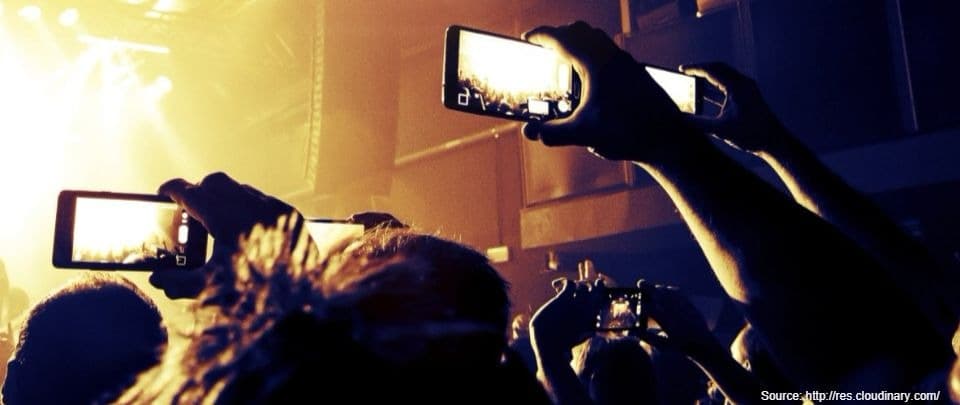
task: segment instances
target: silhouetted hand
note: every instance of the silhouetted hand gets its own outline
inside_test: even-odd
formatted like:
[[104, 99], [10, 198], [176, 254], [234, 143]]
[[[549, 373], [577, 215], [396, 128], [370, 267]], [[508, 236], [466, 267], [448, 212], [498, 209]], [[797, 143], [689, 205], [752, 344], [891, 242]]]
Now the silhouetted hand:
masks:
[[160, 186], [158, 193], [167, 196], [180, 205], [206, 228], [214, 240], [212, 258], [203, 266], [193, 270], [175, 269], [161, 269], [154, 271], [150, 278], [151, 284], [163, 290], [169, 298], [195, 298], [206, 287], [209, 277], [218, 270], [232, 268], [232, 258], [237, 249], [240, 238], [245, 235], [257, 224], [268, 226], [275, 224], [282, 215], [300, 219], [299, 213], [289, 205], [273, 197], [266, 195], [252, 187], [240, 184], [225, 174], [219, 172], [208, 175], [198, 184], [194, 185], [182, 179], [170, 180]]
[[561, 355], [568, 356], [572, 348], [594, 334], [598, 313], [604, 302], [605, 288], [601, 281], [593, 285], [588, 283], [576, 282], [564, 278], [554, 280], [554, 287], [558, 292], [556, 296], [541, 307], [531, 318], [529, 330], [531, 337], [531, 342], [538, 356], [548, 355], [553, 356]]
[[409, 227], [391, 214], [380, 212], [362, 212], [351, 215], [347, 220], [349, 222], [363, 225], [365, 229], [371, 229], [379, 227], [388, 228], [405, 228]]
[[682, 114], [663, 90], [629, 54], [621, 50], [605, 33], [582, 22], [562, 27], [538, 27], [524, 34], [526, 40], [557, 51], [570, 61], [582, 80], [581, 103], [571, 116], [542, 123], [527, 123], [522, 130], [529, 139], [539, 139], [547, 146], [576, 145], [589, 147], [593, 152], [607, 159], [645, 161], [671, 141], [672, 136], [688, 127], [681, 117]]
[[717, 350], [719, 345], [708, 328], [702, 314], [691, 304], [687, 298], [674, 287], [655, 285], [641, 281], [638, 285], [644, 297], [644, 309], [651, 318], [655, 320], [666, 334], [666, 338], [661, 335], [645, 334], [642, 338], [652, 344], [658, 346], [662, 345], [673, 348], [691, 356], [702, 354], [707, 350]]
[[766, 103], [756, 83], [751, 79], [724, 63], [708, 63], [681, 66], [681, 70], [687, 74], [703, 78], [723, 93], [725, 97], [720, 113], [717, 117], [685, 116], [687, 120], [704, 131], [713, 134], [738, 149], [752, 153], [764, 152], [785, 136], [785, 129]]

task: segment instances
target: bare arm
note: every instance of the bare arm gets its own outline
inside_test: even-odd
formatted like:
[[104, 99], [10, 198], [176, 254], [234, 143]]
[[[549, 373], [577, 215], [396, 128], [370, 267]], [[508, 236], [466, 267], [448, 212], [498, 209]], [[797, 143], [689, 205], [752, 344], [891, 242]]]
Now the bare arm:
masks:
[[[863, 368], [881, 358], [905, 370], [924, 367], [929, 359], [915, 349], [938, 346], [916, 308], [883, 273], [877, 271], [878, 264], [847, 237], [715, 149], [701, 132], [686, 124], [679, 111], [636, 62], [583, 23], [567, 27], [535, 29], [527, 38], [559, 49], [573, 61], [575, 67], [585, 79], [584, 100], [571, 117], [525, 128], [525, 135], [551, 145], [582, 145], [609, 159], [631, 160], [650, 173], [671, 198], [699, 244], [726, 293], [739, 303], [747, 318], [764, 337], [773, 356], [797, 386], [807, 388], [841, 385], [863, 372]], [[890, 325], [892, 315], [907, 324]], [[889, 387], [893, 381], [872, 380]], [[900, 377], [891, 371], [885, 378]]]
[[643, 339], [658, 347], [669, 347], [683, 353], [699, 367], [720, 389], [728, 400], [737, 404], [761, 403], [763, 387], [753, 375], [738, 364], [733, 358], [717, 341], [707, 327], [706, 323], [699, 311], [677, 290], [671, 287], [652, 286], [643, 282], [639, 286], [644, 295], [645, 307], [647, 312], [661, 327], [667, 336], [645, 334]]
[[541, 307], [531, 318], [530, 327], [531, 342], [537, 359], [537, 377], [555, 404], [571, 405], [592, 404], [591, 399], [570, 365], [571, 349], [594, 333], [594, 326], [600, 295], [597, 291], [591, 291], [590, 286], [584, 283], [577, 283], [564, 279], [560, 279], [554, 283], [558, 290], [557, 295]]
[[726, 95], [722, 111], [717, 118], [690, 117], [692, 121], [736, 148], [756, 155], [768, 164], [786, 186], [796, 202], [829, 222], [877, 260], [895, 281], [906, 289], [943, 336], [951, 337], [960, 313], [960, 287], [956, 273], [943, 268], [930, 255], [928, 251], [907, 234], [871, 201], [824, 165], [817, 156], [784, 127], [768, 107], [755, 83], [727, 65], [717, 63], [683, 67], [683, 72], [704, 78], [717, 87]]

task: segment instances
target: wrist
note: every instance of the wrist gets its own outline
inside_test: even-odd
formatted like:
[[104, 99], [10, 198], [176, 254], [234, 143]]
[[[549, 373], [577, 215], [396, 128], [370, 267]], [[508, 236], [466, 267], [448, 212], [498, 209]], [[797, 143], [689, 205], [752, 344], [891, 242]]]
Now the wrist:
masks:
[[791, 133], [781, 125], [777, 124], [770, 131], [769, 142], [761, 148], [752, 152], [765, 161], [778, 160], [810, 151], [804, 144], [803, 144]]
[[631, 159], [635, 163], [646, 168], [653, 168], [657, 170], [669, 170], [673, 168], [680, 168], [689, 167], [691, 163], [702, 162], [708, 162], [720, 153], [703, 134], [698, 132], [693, 128], [685, 128], [669, 135], [672, 139], [646, 151], [643, 151], [642, 156]]

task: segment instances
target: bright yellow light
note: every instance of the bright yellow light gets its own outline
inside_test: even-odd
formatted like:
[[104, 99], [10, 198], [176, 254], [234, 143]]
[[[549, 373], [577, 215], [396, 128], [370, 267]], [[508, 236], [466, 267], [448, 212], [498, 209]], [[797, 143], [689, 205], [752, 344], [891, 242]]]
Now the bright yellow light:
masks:
[[142, 201], [102, 200], [78, 198], [76, 203], [73, 248], [73, 260], [89, 262], [112, 262], [125, 263], [137, 258], [145, 252], [155, 252], [159, 247], [171, 251], [175, 248], [175, 242], [171, 240], [165, 228], [172, 225], [177, 208], [174, 204], [164, 204], [159, 210], [157, 203]]
[[158, 90], [161, 94], [165, 94], [172, 90], [172, 82], [167, 76], [161, 75], [155, 79], [154, 84]]
[[460, 45], [460, 78], [478, 82], [484, 87], [526, 101], [527, 95], [546, 95], [550, 98], [558, 99], [569, 90], [571, 79], [571, 66], [563, 61], [554, 51], [516, 41], [475, 34], [462, 30]]
[[39, 6], [33, 5], [28, 5], [21, 8], [18, 13], [21, 17], [28, 21], [32, 22], [39, 21], [42, 16], [42, 11]]
[[75, 25], [79, 20], [79, 11], [75, 8], [68, 8], [62, 12], [59, 16], [58, 20], [60, 24], [66, 27], [70, 27]]
[[127, 190], [148, 190], [156, 184], [138, 184], [143, 173], [136, 159], [141, 159], [163, 142], [161, 150], [175, 150], [178, 145], [164, 137], [146, 140], [143, 134], [170, 134], [172, 130], [166, 124], [166, 114], [157, 106], [157, 100], [144, 95], [153, 84], [152, 80], [141, 79], [138, 69], [142, 63], [131, 47], [108, 40], [90, 45], [78, 55], [66, 52], [50, 54], [43, 50], [58, 47], [59, 43], [45, 43], [35, 40], [42, 27], [30, 27], [26, 30], [0, 23], [0, 167], [0, 190], [15, 190], [17, 198], [5, 198], [0, 203], [0, 211], [9, 213], [0, 226], [0, 255], [8, 264], [8, 273], [17, 284], [36, 295], [51, 288], [50, 282], [62, 276], [50, 268], [49, 260], [53, 213], [56, 209], [57, 193], [63, 188]]
[[178, 11], [178, 6], [177, 1], [173, 0], [157, 0], [154, 4], [152, 8], [157, 11], [166, 12]]
[[112, 38], [105, 38], [82, 34], [76, 38], [81, 42], [91, 45], [99, 46], [113, 50], [130, 50], [148, 52], [160, 54], [168, 54], [170, 51], [168, 47], [160, 45], [141, 43]]

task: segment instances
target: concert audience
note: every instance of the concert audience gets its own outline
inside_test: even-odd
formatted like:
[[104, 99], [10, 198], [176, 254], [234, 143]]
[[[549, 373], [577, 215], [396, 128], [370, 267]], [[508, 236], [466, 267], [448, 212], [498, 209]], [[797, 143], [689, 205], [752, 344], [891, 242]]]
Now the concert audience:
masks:
[[[873, 247], [890, 245], [903, 235], [896, 229], [858, 225], [875, 223], [872, 217], [857, 218], [857, 224], [821, 209], [820, 214], [845, 225], [836, 226], [786, 196], [716, 149], [699, 128], [683, 115], [634, 59], [620, 49], [602, 32], [580, 22], [566, 27], [541, 27], [526, 34], [527, 39], [555, 49], [570, 58], [585, 80], [583, 103], [571, 117], [542, 123], [527, 123], [523, 133], [550, 146], [580, 145], [607, 159], [632, 161], [649, 173], [665, 189], [701, 247], [725, 292], [737, 303], [779, 369], [792, 385], [802, 390], [905, 390], [951, 359], [945, 333], [958, 318], [945, 310], [956, 297], [952, 284], [924, 283], [933, 293], [920, 299], [915, 291], [898, 283], [896, 263], [912, 263], [922, 267], [928, 265], [907, 249], [878, 257]], [[751, 100], [735, 86], [725, 86], [716, 68], [706, 67], [703, 74], [729, 93], [725, 112], [714, 123], [721, 138], [726, 131], [766, 133], [777, 129], [770, 115], [755, 114], [763, 99]], [[820, 175], [810, 175], [805, 181], [830, 183]], [[752, 394], [732, 400], [759, 398]], [[872, 233], [873, 241], [858, 235]], [[857, 211], [847, 206], [844, 213]]]
[[[166, 334], [155, 306], [124, 278], [99, 275], [88, 276], [50, 295], [31, 310], [21, 333], [2, 393], [8, 404], [118, 401], [124, 403], [282, 403], [316, 399], [335, 389], [352, 402], [617, 404], [670, 402], [655, 353], [680, 353], [696, 364], [730, 403], [760, 403], [762, 391], [909, 391], [932, 378], [956, 402], [960, 396], [960, 363], [949, 349], [960, 313], [956, 274], [939, 266], [876, 207], [830, 171], [777, 120], [750, 79], [722, 64], [685, 66], [684, 72], [707, 79], [727, 96], [719, 117], [685, 117], [635, 60], [601, 31], [580, 22], [568, 26], [534, 28], [525, 38], [561, 52], [584, 78], [581, 106], [568, 118], [524, 125], [524, 134], [549, 146], [580, 145], [607, 159], [631, 161], [646, 171], [664, 188], [699, 244], [724, 292], [740, 307], [747, 324], [728, 350], [718, 341], [697, 309], [675, 288], [640, 282], [641, 309], [657, 328], [640, 325], [622, 334], [598, 331], [597, 320], [606, 303], [605, 283], [556, 279], [556, 295], [530, 317], [527, 339], [523, 317], [515, 322], [513, 339], [508, 345], [508, 285], [480, 252], [452, 241], [417, 232], [388, 214], [364, 213], [350, 219], [369, 228], [361, 238], [345, 240], [331, 251], [319, 251], [304, 228], [304, 217], [291, 206], [218, 172], [195, 184], [175, 178], [159, 189], [202, 223], [214, 239], [212, 259], [198, 270], [154, 271], [149, 281], [172, 298], [196, 298], [196, 311], [212, 315], [183, 345], [166, 347]], [[774, 169], [791, 193], [785, 195], [718, 150], [705, 134], [710, 133], [760, 158]], [[490, 102], [515, 103], [506, 95], [490, 94]], [[523, 364], [526, 344], [533, 353], [534, 366]]]
[[21, 330], [15, 351], [8, 365], [7, 375], [2, 390], [4, 404], [51, 404], [108, 402], [127, 387], [140, 372], [156, 364], [167, 341], [167, 334], [156, 306], [132, 283], [123, 277], [101, 274], [91, 274], [76, 279], [39, 302], [31, 309]]
[[[299, 214], [222, 174], [213, 174], [195, 186], [176, 179], [160, 188], [199, 219], [218, 238], [240, 235], [238, 241], [218, 243], [228, 261], [211, 264], [204, 269], [206, 283], [200, 290], [198, 301], [220, 315], [184, 348], [168, 351], [162, 364], [144, 374], [121, 400], [125, 402], [203, 402], [214, 399], [224, 402], [281, 402], [366, 379], [376, 384], [374, 389], [351, 392], [350, 399], [363, 402], [405, 399], [419, 403], [460, 402], [464, 401], [544, 403], [547, 398], [516, 356], [505, 351], [509, 304], [506, 283], [480, 253], [457, 243], [401, 227], [394, 217], [359, 215], [354, 220], [380, 223], [358, 240], [345, 240], [343, 247], [327, 254], [314, 250]], [[254, 225], [250, 232], [224, 227], [234, 221]], [[275, 226], [263, 227], [264, 218], [285, 211]], [[234, 196], [212, 205], [204, 205], [224, 195]], [[170, 291], [184, 291], [165, 278]]]

